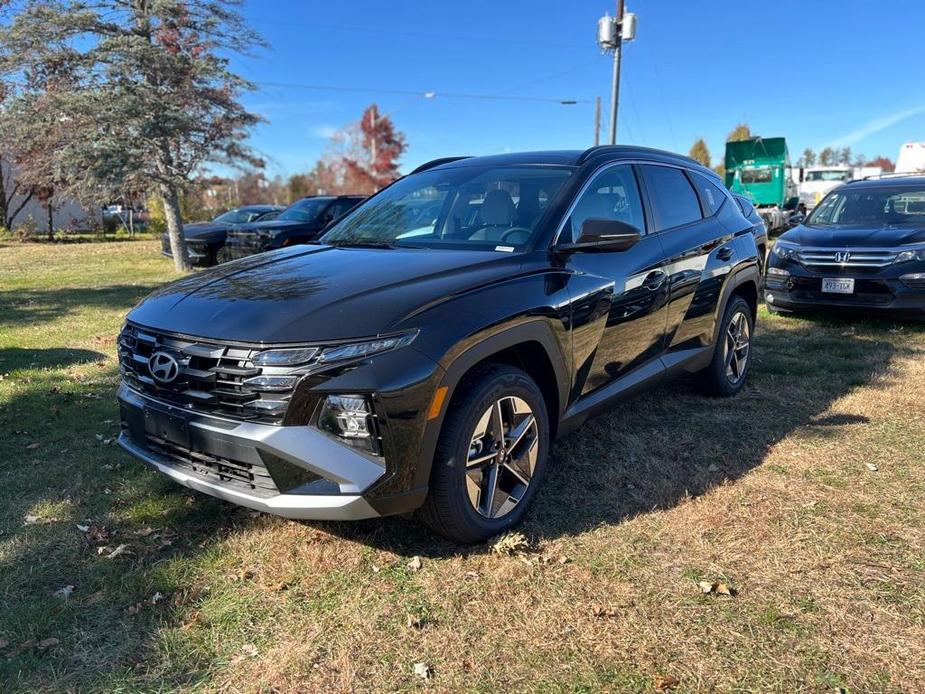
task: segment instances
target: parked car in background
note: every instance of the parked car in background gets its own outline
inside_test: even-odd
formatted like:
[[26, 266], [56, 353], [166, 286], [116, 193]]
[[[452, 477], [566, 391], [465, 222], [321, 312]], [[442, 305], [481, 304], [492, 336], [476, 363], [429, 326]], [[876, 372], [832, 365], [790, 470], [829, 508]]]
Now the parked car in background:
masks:
[[355, 519], [415, 511], [434, 530], [458, 542], [482, 541], [519, 523], [542, 481], [551, 442], [617, 401], [683, 373], [695, 374], [702, 391], [717, 396], [737, 395], [747, 380], [758, 297], [758, 258], [752, 226], [714, 172], [685, 157], [640, 147], [606, 146], [583, 151], [541, 152], [440, 160], [424, 166], [376, 194], [329, 229], [316, 245], [287, 248], [185, 278], [157, 291], [132, 309], [120, 337], [122, 447], [181, 485], [242, 505], [290, 518]]
[[832, 308], [862, 309], [866, 312], [902, 312], [925, 318], [925, 176], [885, 176], [881, 178], [852, 181], [830, 192], [801, 224], [786, 232], [775, 243], [769, 259], [765, 282], [765, 299], [770, 312], [791, 313], [807, 309]]
[[[272, 219], [285, 208], [273, 205], [250, 205], [226, 211], [208, 222], [184, 224], [184, 232], [189, 256], [194, 265], [210, 266], [218, 263], [220, 250], [225, 244], [227, 231], [235, 225]], [[162, 234], [162, 253], [168, 257], [172, 256], [168, 234]]]
[[743, 215], [751, 224], [751, 230], [755, 238], [755, 242], [758, 250], [759, 269], [762, 274], [765, 265], [768, 246], [768, 237], [767, 226], [764, 220], [758, 212], [751, 200], [744, 195], [736, 194], [732, 194]]
[[341, 196], [313, 196], [300, 199], [287, 208], [271, 221], [260, 221], [240, 226], [229, 232], [221, 260], [228, 260], [315, 240], [328, 225], [340, 218], [364, 199], [362, 195], [343, 195]]

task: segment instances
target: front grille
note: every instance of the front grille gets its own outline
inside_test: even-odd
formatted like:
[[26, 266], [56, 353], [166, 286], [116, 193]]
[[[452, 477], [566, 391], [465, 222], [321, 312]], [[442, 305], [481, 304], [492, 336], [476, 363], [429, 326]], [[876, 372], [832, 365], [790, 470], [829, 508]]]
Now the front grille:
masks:
[[268, 498], [279, 495], [279, 490], [267, 469], [261, 465], [246, 463], [212, 455], [179, 445], [148, 433], [146, 439], [147, 448], [164, 459], [169, 460], [173, 467], [211, 483], [262, 498]]
[[[248, 380], [260, 375], [281, 375], [292, 371], [277, 367], [257, 367], [252, 360], [257, 351], [250, 348], [230, 346], [207, 341], [184, 339], [159, 333], [127, 324], [119, 338], [118, 350], [122, 377], [128, 386], [155, 399], [195, 411], [235, 419], [274, 424], [281, 424], [293, 390], [263, 392], [250, 386]], [[173, 357], [179, 366], [176, 378], [168, 383], [156, 381], [149, 366], [152, 355], [160, 352]]]
[[855, 249], [801, 248], [798, 252], [798, 260], [802, 265], [812, 267], [837, 268], [852, 268], [875, 269], [886, 267], [894, 263], [898, 255], [898, 251], [887, 249], [869, 249], [865, 248]]

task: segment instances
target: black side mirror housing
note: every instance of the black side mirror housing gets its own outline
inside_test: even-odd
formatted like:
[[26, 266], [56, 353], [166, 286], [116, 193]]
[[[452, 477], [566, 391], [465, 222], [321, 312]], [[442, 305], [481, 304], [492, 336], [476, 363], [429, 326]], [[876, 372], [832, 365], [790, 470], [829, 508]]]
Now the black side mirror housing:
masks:
[[791, 216], [788, 221], [788, 226], [792, 228], [799, 225], [804, 223], [806, 219], [805, 215], [801, 213], [798, 213]]
[[634, 246], [642, 237], [642, 232], [636, 227], [623, 221], [597, 218], [590, 218], [583, 221], [580, 237], [577, 242], [558, 244], [556, 250], [567, 253], [584, 252], [618, 252], [627, 250]]

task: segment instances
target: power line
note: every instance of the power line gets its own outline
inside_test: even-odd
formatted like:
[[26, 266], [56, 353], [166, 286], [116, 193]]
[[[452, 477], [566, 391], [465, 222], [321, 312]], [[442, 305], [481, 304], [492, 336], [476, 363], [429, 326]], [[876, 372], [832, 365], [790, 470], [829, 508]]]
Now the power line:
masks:
[[564, 105], [585, 104], [593, 103], [593, 99], [581, 99], [495, 94], [486, 94], [462, 92], [447, 92], [436, 90], [407, 90], [311, 84], [271, 82], [253, 82], [260, 87], [287, 89], [299, 89], [321, 91], [343, 92], [392, 95], [419, 96], [423, 98], [435, 98], [439, 97], [448, 98], [489, 100], [538, 102], [553, 103]]
[[471, 36], [437, 33], [426, 31], [405, 31], [390, 29], [384, 32], [382, 27], [377, 27], [297, 21], [293, 22], [285, 21], [264, 21], [263, 24], [272, 24], [294, 28], [310, 28], [375, 34], [379, 37], [399, 36], [417, 38], [461, 41], [469, 43], [500, 43], [512, 45], [524, 45], [550, 47], [575, 48], [585, 48], [584, 44], [558, 42], [550, 42], [507, 37]]

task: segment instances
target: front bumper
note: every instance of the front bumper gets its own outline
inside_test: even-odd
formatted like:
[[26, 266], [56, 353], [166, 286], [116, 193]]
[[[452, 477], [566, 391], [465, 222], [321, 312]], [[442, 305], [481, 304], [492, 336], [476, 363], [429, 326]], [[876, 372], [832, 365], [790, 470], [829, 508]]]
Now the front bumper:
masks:
[[357, 520], [381, 515], [361, 494], [386, 473], [382, 464], [332, 439], [310, 426], [281, 426], [232, 421], [194, 413], [156, 401], [122, 385], [118, 392], [123, 430], [118, 442], [125, 450], [181, 485], [248, 508], [293, 519], [336, 520]]
[[[788, 263], [784, 268], [792, 273], [785, 281], [768, 274], [765, 279], [764, 298], [769, 306], [787, 311], [813, 310], [822, 308], [833, 309], [859, 310], [920, 316], [925, 316], [925, 287], [910, 286], [899, 279], [841, 272], [823, 273], [809, 273]], [[855, 279], [855, 292], [851, 294], [822, 293], [822, 281], [824, 277], [846, 278], [851, 277]]]
[[[196, 264], [208, 259], [210, 256], [211, 250], [208, 245], [191, 243], [187, 240], [187, 252], [191, 262]], [[162, 247], [161, 251], [162, 255], [172, 258], [173, 256], [168, 237], [162, 237]]]
[[224, 249], [227, 256], [231, 259], [237, 259], [260, 253], [271, 249], [271, 240], [262, 238], [255, 233], [242, 233], [230, 233], [227, 238]]

